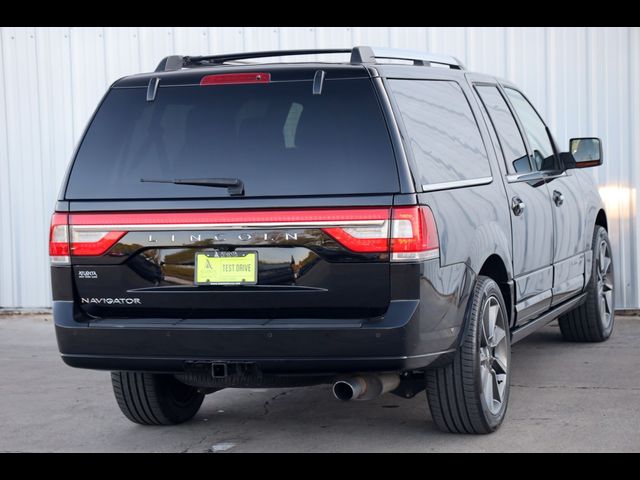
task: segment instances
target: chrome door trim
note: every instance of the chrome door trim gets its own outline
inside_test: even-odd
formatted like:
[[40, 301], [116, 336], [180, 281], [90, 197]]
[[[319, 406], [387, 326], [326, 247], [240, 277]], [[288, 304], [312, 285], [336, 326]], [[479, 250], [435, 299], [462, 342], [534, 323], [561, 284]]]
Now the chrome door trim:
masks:
[[547, 180], [563, 177], [567, 177], [568, 175], [566, 171], [557, 172], [557, 171], [552, 172], [538, 171], [529, 172], [517, 174], [512, 174], [506, 175], [506, 180], [510, 183], [523, 182]]

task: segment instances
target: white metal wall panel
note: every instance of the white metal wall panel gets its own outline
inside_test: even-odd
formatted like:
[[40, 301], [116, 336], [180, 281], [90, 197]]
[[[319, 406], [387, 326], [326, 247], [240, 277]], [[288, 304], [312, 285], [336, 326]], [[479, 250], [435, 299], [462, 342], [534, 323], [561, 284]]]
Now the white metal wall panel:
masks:
[[[454, 56], [463, 62], [465, 66], [468, 66], [469, 61], [467, 48], [468, 28], [460, 27], [434, 27], [428, 29], [428, 42], [426, 50], [436, 53], [447, 53]], [[410, 48], [406, 45], [398, 45], [398, 47], [405, 48]]]
[[3, 265], [0, 269], [0, 305], [14, 305], [18, 303], [14, 295], [14, 287], [12, 279], [13, 271], [13, 254], [11, 250], [12, 242], [12, 219], [11, 215], [12, 205], [12, 192], [10, 179], [9, 151], [7, 127], [8, 123], [8, 112], [5, 94], [6, 89], [4, 57], [5, 32], [0, 32], [0, 87], [0, 133], [0, 265]]
[[640, 234], [638, 230], [640, 226], [640, 209], [638, 205], [639, 196], [637, 192], [640, 187], [640, 71], [640, 28], [634, 28], [630, 30], [629, 55], [630, 60], [629, 81], [632, 86], [629, 101], [629, 122], [628, 129], [631, 133], [629, 137], [630, 149], [629, 170], [630, 196], [629, 200], [632, 210], [629, 215], [628, 224], [632, 233], [629, 240], [636, 242], [631, 249], [631, 255], [628, 261], [631, 265], [635, 265], [635, 273], [626, 278], [622, 279], [628, 285], [631, 292], [635, 292], [635, 299], [630, 299], [626, 305], [640, 307]]
[[[380, 27], [168, 27], [0, 28], [0, 307], [47, 307], [50, 303], [47, 251], [48, 222], [56, 195], [74, 147], [99, 100], [112, 82], [127, 74], [153, 70], [163, 56], [180, 53], [193, 55], [256, 50], [342, 47], [360, 44], [422, 50], [455, 55], [470, 69], [500, 76], [518, 83], [547, 120], [561, 145], [566, 145], [570, 136], [593, 135], [603, 137], [606, 165], [593, 171], [607, 205], [616, 259], [617, 307], [640, 308], [639, 232], [640, 212], [636, 199], [640, 178], [640, 27], [626, 28]], [[345, 58], [336, 55], [324, 58]]]
[[104, 39], [106, 74], [109, 82], [134, 72], [141, 72], [140, 63], [140, 55], [141, 57], [139, 30], [135, 27], [120, 28], [108, 27], [103, 29]]

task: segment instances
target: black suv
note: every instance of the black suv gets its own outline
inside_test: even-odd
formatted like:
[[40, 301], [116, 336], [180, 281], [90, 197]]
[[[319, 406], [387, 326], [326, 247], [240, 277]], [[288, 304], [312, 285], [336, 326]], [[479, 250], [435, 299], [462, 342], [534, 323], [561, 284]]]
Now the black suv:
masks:
[[[228, 387], [284, 387], [331, 384], [338, 400], [365, 400], [389, 391], [407, 399], [425, 390], [434, 423], [448, 432], [489, 433], [503, 421], [509, 396], [511, 344], [558, 317], [562, 336], [569, 341], [604, 341], [610, 336], [614, 322], [613, 273], [605, 210], [591, 176], [581, 169], [603, 163], [598, 138], [571, 139], [569, 151], [562, 153], [544, 122], [522, 92], [510, 82], [466, 71], [454, 57], [357, 46], [352, 49], [280, 51], [163, 59], [155, 72], [129, 76], [115, 82], [100, 103], [74, 155], [51, 222], [50, 250], [55, 328], [63, 361], [74, 367], [110, 370], [117, 403], [128, 419], [141, 424], [176, 424], [194, 417], [206, 394]], [[350, 62], [248, 63], [247, 59], [335, 53], [350, 54]]]

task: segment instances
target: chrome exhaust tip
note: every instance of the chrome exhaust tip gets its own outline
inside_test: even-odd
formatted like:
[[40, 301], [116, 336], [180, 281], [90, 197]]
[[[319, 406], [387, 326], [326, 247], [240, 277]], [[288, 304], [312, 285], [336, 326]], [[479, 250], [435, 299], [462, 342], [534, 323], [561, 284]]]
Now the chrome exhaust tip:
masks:
[[347, 401], [363, 396], [367, 389], [366, 380], [362, 377], [353, 377], [336, 381], [333, 386], [333, 394], [338, 400]]
[[332, 388], [335, 398], [343, 401], [358, 400], [370, 400], [397, 388], [400, 382], [400, 378], [398, 374], [382, 374], [378, 375], [374, 374], [372, 375], [366, 375], [341, 378], [334, 383]]

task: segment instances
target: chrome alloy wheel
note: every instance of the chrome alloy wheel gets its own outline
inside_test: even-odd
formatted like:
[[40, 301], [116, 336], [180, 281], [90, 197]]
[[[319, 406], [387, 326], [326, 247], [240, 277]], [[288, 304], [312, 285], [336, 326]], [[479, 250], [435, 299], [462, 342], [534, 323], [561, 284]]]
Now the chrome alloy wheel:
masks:
[[498, 301], [495, 296], [490, 296], [484, 303], [482, 315], [482, 333], [479, 350], [480, 358], [480, 369], [482, 394], [488, 409], [494, 415], [499, 412], [505, 399], [505, 391], [507, 387], [508, 367], [508, 351], [506, 322]]
[[607, 329], [612, 321], [613, 303], [613, 282], [611, 252], [606, 241], [602, 240], [599, 245], [596, 262], [596, 266], [598, 301], [598, 306], [600, 314], [600, 318], [603, 328]]

